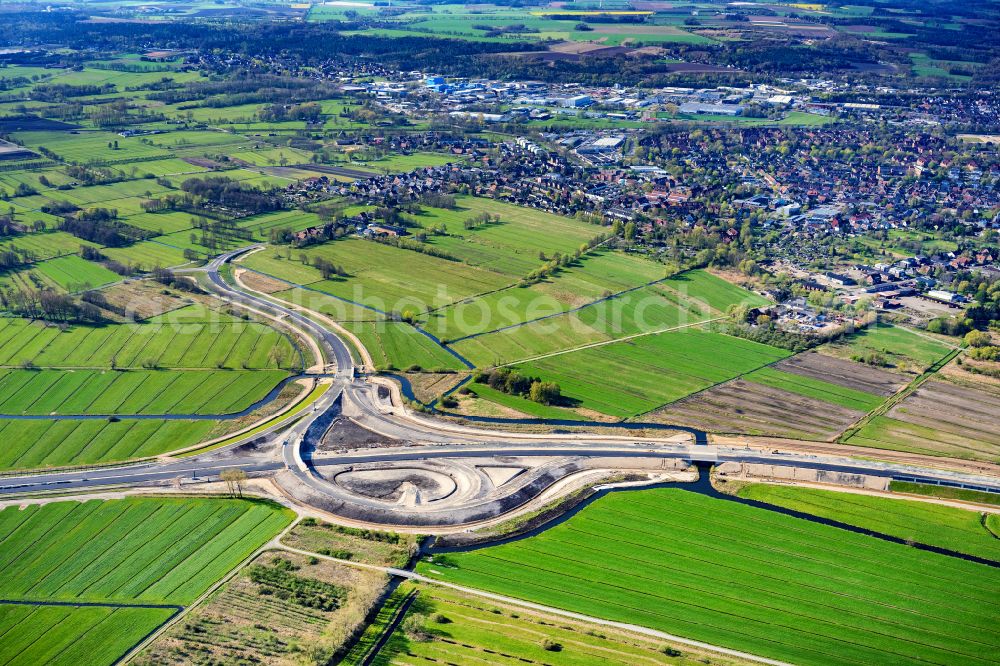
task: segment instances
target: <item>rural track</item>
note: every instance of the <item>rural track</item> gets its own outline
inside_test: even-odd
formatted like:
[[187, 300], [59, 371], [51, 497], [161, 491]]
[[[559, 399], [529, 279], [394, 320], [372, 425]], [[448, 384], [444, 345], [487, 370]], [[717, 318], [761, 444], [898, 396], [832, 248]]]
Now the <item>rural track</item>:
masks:
[[[358, 377], [350, 349], [343, 339], [308, 315], [234, 287], [219, 274], [223, 265], [252, 248], [242, 248], [214, 258], [205, 269], [214, 292], [223, 299], [278, 316], [316, 340], [336, 366], [333, 388], [317, 401], [312, 412], [272, 440], [281, 444], [281, 459], [254, 459], [234, 455], [219, 457], [218, 451], [179, 461], [148, 463], [104, 469], [15, 476], [0, 479], [0, 496], [13, 497], [39, 491], [58, 491], [64, 495], [83, 490], [112, 486], [125, 487], [162, 485], [184, 475], [214, 481], [223, 471], [238, 468], [253, 474], [270, 475], [286, 469], [315, 492], [327, 495], [329, 485], [318, 470], [324, 467], [375, 463], [390, 466], [437, 459], [511, 457], [644, 458], [674, 459], [704, 466], [727, 462], [792, 466], [832, 472], [872, 475], [1000, 492], [1000, 479], [847, 457], [804, 455], [710, 446], [695, 429], [664, 426], [670, 430], [681, 430], [694, 436], [694, 446], [591, 433], [557, 434], [519, 434], [444, 423], [381, 404], [370, 378]], [[789, 666], [783, 662], [693, 640], [636, 625], [598, 618], [441, 581], [407, 570], [347, 561], [292, 548], [275, 539], [266, 546], [455, 590], [467, 594], [518, 607], [625, 631], [772, 666]], [[314, 459], [302, 446], [316, 443], [345, 404], [357, 410], [360, 425], [387, 431], [394, 438], [412, 445], [338, 453], [331, 457]], [[172, 622], [167, 622], [143, 643], [161, 634]]]
[[405, 569], [379, 566], [317, 554], [291, 547], [286, 545], [281, 545], [284, 550], [301, 555], [314, 557], [346, 566], [372, 571], [376, 571], [417, 582], [446, 588], [499, 603], [606, 627], [667, 641], [770, 666], [794, 666], [789, 663], [698, 641], [637, 625], [609, 620], [531, 602], [520, 599], [446, 582]]
[[[414, 460], [505, 455], [647, 458], [679, 459], [689, 462], [736, 462], [805, 467], [809, 469], [871, 475], [1000, 492], [1000, 479], [933, 468], [822, 454], [807, 455], [707, 445], [705, 434], [697, 429], [660, 424], [660, 428], [686, 433], [694, 437], [694, 446], [679, 446], [666, 440], [647, 439], [640, 442], [629, 436], [588, 433], [514, 433], [460, 425], [417, 415], [404, 408], [382, 406], [369, 377], [358, 377], [349, 346], [337, 334], [303, 313], [229, 284], [220, 274], [220, 269], [235, 258], [261, 246], [249, 246], [218, 255], [204, 269], [216, 295], [230, 302], [277, 316], [315, 338], [336, 366], [333, 386], [293, 428], [272, 438], [282, 446], [281, 460], [218, 456], [219, 451], [232, 450], [234, 445], [183, 460], [60, 472], [12, 474], [0, 479], [0, 497], [43, 491], [73, 492], [108, 486], [139, 486], [165, 483], [180, 477], [212, 479], [225, 469], [239, 468], [247, 472], [265, 475], [287, 469], [317, 492], [326, 493], [327, 485], [315, 468], [344, 463], [382, 463], [391, 465]], [[324, 417], [348, 404], [357, 412], [351, 417], [365, 428], [398, 441], [429, 445], [378, 449], [315, 460], [307, 453], [303, 457], [302, 442], [307, 437], [318, 438]], [[519, 420], [482, 420], [481, 425], [519, 423]], [[590, 426], [586, 423], [573, 422], [566, 425]]]

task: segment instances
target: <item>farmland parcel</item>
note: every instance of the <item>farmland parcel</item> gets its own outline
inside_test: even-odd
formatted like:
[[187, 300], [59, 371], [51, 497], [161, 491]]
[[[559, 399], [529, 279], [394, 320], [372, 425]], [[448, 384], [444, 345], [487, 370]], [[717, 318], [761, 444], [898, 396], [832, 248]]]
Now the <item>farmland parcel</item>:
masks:
[[418, 566], [422, 574], [600, 617], [643, 625], [683, 636], [786, 661], [803, 664], [909, 663], [922, 660], [953, 664], [988, 664], [1000, 657], [1000, 606], [994, 593], [1000, 583], [998, 569], [922, 551], [767, 511], [678, 489], [661, 489], [605, 496], [568, 521], [535, 537], [500, 546], [445, 556]]

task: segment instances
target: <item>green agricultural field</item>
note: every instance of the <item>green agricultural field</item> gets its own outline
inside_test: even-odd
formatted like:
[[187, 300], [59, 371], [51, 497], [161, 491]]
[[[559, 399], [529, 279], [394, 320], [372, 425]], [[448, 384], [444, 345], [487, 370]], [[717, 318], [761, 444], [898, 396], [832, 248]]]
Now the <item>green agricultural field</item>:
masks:
[[[295, 253], [294, 258], [288, 259], [280, 252], [263, 251], [248, 255], [242, 263], [248, 267], [290, 282], [386, 311], [411, 309], [415, 312], [450, 304], [458, 300], [507, 286], [511, 280], [497, 273], [458, 262], [362, 239], [350, 238], [311, 247]], [[317, 269], [298, 260], [301, 253], [311, 262], [317, 256], [332, 262], [346, 271], [348, 277], [324, 280]]]
[[212, 499], [137, 498], [120, 500], [57, 503], [4, 508], [0, 513], [0, 562], [8, 574], [0, 582], [0, 595], [7, 600], [187, 604], [197, 598], [204, 590], [290, 522], [291, 512], [264, 502]]
[[227, 146], [227, 150], [232, 150], [231, 146], [235, 144], [243, 144], [249, 141], [246, 137], [222, 131], [196, 130], [179, 130], [150, 136], [148, 140], [153, 144], [165, 148], [179, 149], [191, 147], [212, 147]]
[[177, 118], [189, 118], [193, 121], [213, 125], [250, 122], [255, 122], [259, 110], [264, 106], [259, 104], [246, 104], [219, 108], [209, 107], [199, 107], [188, 109], [178, 109], [176, 105], [166, 105], [160, 109], [164, 114]]
[[843, 357], [864, 356], [871, 353], [882, 354], [890, 364], [898, 369], [919, 373], [948, 354], [952, 348], [946, 343], [926, 334], [917, 333], [905, 328], [888, 324], [881, 324], [859, 331], [843, 340], [825, 345], [819, 351]]
[[706, 321], [724, 314], [729, 305], [739, 303], [758, 305], [768, 301], [704, 271], [690, 271], [611, 299], [599, 301], [570, 313], [538, 320], [519, 326], [455, 341], [453, 347], [479, 366], [513, 362], [633, 335], [653, 333]]
[[[57, 168], [48, 168], [39, 170], [25, 171], [10, 171], [0, 173], [0, 185], [12, 192], [21, 184], [31, 187], [39, 191], [43, 192], [62, 185], [71, 183], [72, 179]], [[43, 185], [40, 181], [41, 176], [49, 181], [49, 186]]]
[[154, 414], [227, 414], [240, 411], [266, 396], [288, 373], [278, 370], [239, 371], [223, 370], [195, 370], [187, 371], [165, 370], [94, 371], [90, 370], [0, 370], [0, 415]]
[[[484, 267], [516, 277], [522, 277], [543, 264], [542, 255], [550, 258], [556, 253], [571, 254], [603, 231], [601, 228], [578, 220], [484, 198], [459, 196], [455, 210], [427, 208], [420, 214], [412, 217], [413, 221], [426, 228], [445, 226], [447, 236], [428, 236], [428, 244], [472, 265]], [[499, 223], [483, 225], [472, 230], [464, 229], [464, 222], [484, 213], [499, 216]]]
[[461, 361], [442, 347], [407, 323], [380, 320], [374, 321], [344, 322], [344, 326], [358, 337], [371, 355], [377, 367], [404, 369], [417, 366], [424, 370], [460, 370], [465, 368]]
[[207, 169], [177, 158], [166, 158], [158, 160], [146, 160], [141, 163], [132, 165], [120, 165], [117, 170], [130, 177], [140, 176], [146, 178], [150, 175], [157, 177], [172, 177], [176, 176], [180, 179], [186, 176], [207, 173]]
[[124, 219], [126, 223], [145, 230], [162, 234], [193, 230], [192, 214], [174, 211], [165, 211], [163, 212], [133, 214]]
[[47, 282], [53, 285], [59, 290], [73, 292], [104, 286], [121, 280], [123, 277], [99, 264], [86, 260], [76, 255], [66, 255], [41, 262], [32, 266], [32, 270]]
[[271, 229], [287, 229], [293, 231], [299, 231], [312, 226], [320, 226], [324, 223], [316, 214], [294, 210], [292, 211], [278, 211], [245, 218], [239, 221], [239, 227], [252, 231], [255, 237], [262, 241], [268, 241]]
[[797, 125], [808, 126], [825, 125], [835, 122], [835, 119], [828, 116], [806, 112], [792, 111], [779, 121], [777, 125]]
[[465, 553], [444, 555], [419, 564], [417, 571], [434, 578], [612, 620], [637, 624], [709, 643], [806, 666], [869, 663], [905, 663], [990, 664], [1000, 658], [1000, 611], [995, 592], [1000, 584], [1000, 570], [720, 499], [713, 499], [678, 488], [620, 492], [598, 500], [571, 519], [529, 539]]
[[455, 155], [448, 153], [426, 152], [417, 152], [410, 154], [394, 154], [375, 161], [361, 162], [355, 163], [360, 167], [375, 170], [386, 173], [405, 173], [419, 169], [429, 167], [440, 166], [446, 164], [466, 162], [467, 158], [461, 155]]
[[110, 419], [73, 419], [63, 420], [41, 419], [24, 420], [0, 419], [0, 435], [6, 443], [0, 450], [0, 469], [33, 469], [51, 467], [75, 466], [117, 462], [158, 455], [188, 447], [213, 438], [219, 426], [212, 420]]
[[835, 118], [819, 114], [797, 111], [792, 111], [780, 119], [762, 118], [746, 116], [733, 116], [718, 114], [693, 114], [679, 113], [672, 115], [666, 112], [660, 112], [656, 115], [661, 118], [688, 122], [721, 123], [748, 127], [769, 126], [775, 125], [780, 126], [815, 126], [831, 124], [837, 122]]
[[854, 240], [869, 252], [859, 254], [859, 256], [868, 256], [874, 258], [881, 257], [884, 250], [900, 257], [912, 257], [920, 254], [929, 255], [941, 252], [955, 252], [959, 248], [954, 241], [934, 237], [934, 235], [913, 230], [895, 229], [889, 231], [887, 241], [868, 236], [860, 237]]
[[953, 74], [946, 68], [955, 65], [968, 69], [976, 67], [975, 63], [932, 59], [927, 55], [923, 53], [910, 53], [909, 55], [912, 61], [912, 70], [914, 75], [920, 77], [938, 77], [947, 78], [959, 82], [965, 82], [969, 81], [973, 78], [969, 75]]
[[43, 663], [54, 666], [76, 666], [83, 663], [98, 665], [115, 663], [151, 631], [175, 615], [175, 609], [164, 608], [63, 606], [35, 606], [0, 603], [0, 634], [5, 638], [0, 644], [0, 662], [13, 666], [30, 666]]
[[578, 406], [613, 416], [629, 417], [638, 415], [781, 359], [789, 355], [787, 351], [735, 337], [690, 328], [685, 330], [642, 337], [542, 359], [516, 366], [522, 373], [558, 383], [567, 400]]
[[267, 148], [237, 151], [229, 154], [230, 158], [261, 167], [279, 165], [308, 163], [311, 158], [311, 153], [301, 150], [287, 148]]
[[884, 401], [884, 397], [798, 374], [791, 373], [767, 367], [745, 375], [744, 379], [799, 395], [814, 398], [863, 412], [868, 412], [876, 408]]
[[49, 231], [49, 232], [25, 234], [11, 239], [0, 242], [0, 252], [10, 250], [30, 251], [38, 262], [66, 255], [78, 254], [81, 246], [96, 247], [93, 243], [75, 237], [65, 232], [59, 231]]
[[143, 270], [152, 270], [158, 267], [175, 267], [190, 263], [185, 257], [182, 249], [166, 245], [158, 241], [151, 240], [141, 242], [125, 248], [106, 248], [102, 250], [103, 254], [124, 264], [136, 264]]
[[93, 206], [116, 209], [122, 214], [120, 200], [138, 197], [146, 198], [163, 194], [172, 190], [153, 181], [145, 179], [119, 182], [109, 185], [98, 185], [83, 187], [51, 194], [48, 198], [66, 200], [82, 208]]
[[[138, 137], [124, 138], [112, 132], [92, 130], [81, 130], [77, 133], [55, 131], [35, 132], [19, 132], [14, 136], [30, 148], [46, 147], [61, 158], [71, 163], [88, 164], [118, 164], [150, 158], [164, 158], [171, 157], [170, 152], [159, 147], [142, 143]], [[118, 141], [119, 149], [113, 149], [114, 141]]]
[[612, 294], [617, 294], [663, 278], [666, 267], [641, 258], [617, 252], [599, 250], [587, 254], [555, 274], [529, 286], [517, 285], [427, 313], [421, 325], [440, 339], [451, 340], [525, 322], [584, 306]]
[[[468, 664], [481, 663], [513, 664], [518, 663], [542, 663], [554, 666], [631, 666], [635, 664], [673, 664], [683, 666], [699, 664], [701, 655], [688, 653], [683, 657], [666, 655], [663, 642], [559, 617], [526, 613], [521, 608], [499, 605], [479, 597], [431, 585], [420, 586], [405, 582], [387, 605], [390, 609], [398, 608], [404, 596], [417, 589], [418, 595], [408, 611], [406, 622], [419, 624], [429, 637], [425, 640], [412, 640], [404, 630], [396, 630], [371, 664], [377, 666], [410, 664], [414, 659], [434, 663]], [[347, 666], [359, 664], [365, 647], [371, 648], [377, 634], [349, 654], [343, 663]], [[560, 649], [545, 649], [543, 644], [546, 639]], [[375, 625], [385, 628], [389, 618]]]
[[808, 488], [765, 484], [751, 484], [739, 490], [740, 497], [761, 501], [857, 526], [900, 538], [994, 560], [1000, 562], [1000, 541], [985, 527], [982, 514], [977, 511], [933, 504], [926, 502], [903, 500]]
[[[291, 512], [266, 503], [237, 500], [136, 498], [119, 500], [56, 503], [6, 508], [0, 512], [0, 562], [7, 574], [0, 581], [0, 596], [6, 601], [58, 602], [108, 604], [100, 607], [0, 604], [0, 660], [9, 664], [45, 663], [110, 665], [120, 659], [129, 648], [175, 613], [177, 606], [187, 605], [291, 521]], [[143, 609], [140, 604], [171, 605], [167, 608]]]
[[155, 237], [153, 241], [181, 250], [192, 250], [198, 253], [203, 260], [220, 253], [246, 245], [246, 240], [229, 237], [214, 237], [210, 240], [203, 238], [199, 230], [182, 231]]
[[91, 327], [79, 325], [63, 329], [21, 319], [0, 318], [0, 366], [19, 366], [29, 362], [38, 367], [85, 368], [138, 368], [145, 365], [163, 368], [264, 368], [290, 367], [299, 360], [290, 342], [280, 333], [262, 324], [227, 319], [225, 315], [192, 307], [169, 313], [144, 324], [103, 325]]

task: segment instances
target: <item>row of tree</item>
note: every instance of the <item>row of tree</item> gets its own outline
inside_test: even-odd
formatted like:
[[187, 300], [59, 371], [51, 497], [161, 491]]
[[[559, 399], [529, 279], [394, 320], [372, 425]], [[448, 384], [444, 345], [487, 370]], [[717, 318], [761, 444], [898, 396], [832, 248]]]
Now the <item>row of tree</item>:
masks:
[[100, 308], [93, 304], [49, 289], [36, 289], [11, 287], [5, 290], [0, 290], [0, 304], [7, 310], [21, 317], [68, 323], [98, 323], [105, 320]]

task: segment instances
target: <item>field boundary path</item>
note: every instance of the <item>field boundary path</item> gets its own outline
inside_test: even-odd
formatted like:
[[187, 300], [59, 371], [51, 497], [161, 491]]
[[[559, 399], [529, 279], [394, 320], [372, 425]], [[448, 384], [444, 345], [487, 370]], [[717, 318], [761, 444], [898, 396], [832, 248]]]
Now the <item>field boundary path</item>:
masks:
[[[676, 275], [671, 275], [627, 288], [622, 290], [569, 309], [527, 320], [510, 324], [490, 330], [471, 334], [448, 340], [448, 344], [452, 344], [466, 340], [517, 328], [553, 318], [576, 313], [586, 308], [617, 299], [635, 291], [659, 284], [676, 277]], [[480, 296], [475, 296], [463, 300], [472, 300]], [[512, 288], [507, 287], [496, 291], [497, 292]]]
[[924, 383], [930, 379], [959, 354], [963, 351], [963, 347], [955, 347], [951, 351], [937, 361], [903, 388], [895, 394], [889, 397], [877, 407], [868, 413], [844, 431], [836, 441], [845, 444], [849, 443], [850, 439], [862, 429], [873, 419], [883, 415], [912, 394]]
[[381, 572], [419, 582], [449, 588], [460, 592], [527, 609], [633, 633], [701, 649], [771, 666], [794, 666], [789, 663], [698, 641], [637, 625], [609, 620], [578, 613], [464, 586], [454, 584], [418, 574], [412, 571], [340, 559], [282, 545], [282, 549], [300, 555], [314, 557], [352, 567]]
[[501, 364], [497, 367], [505, 367], [534, 361], [592, 348], [594, 348], [647, 336], [660, 334], [708, 324], [714, 322], [727, 319], [726, 315], [681, 325], [634, 334], [609, 340], [595, 342], [571, 348], [532, 357], [525, 358]]
[[378, 640], [361, 661], [360, 666], [372, 666], [373, 663], [401, 623], [410, 607], [416, 599], [418, 594], [418, 590], [414, 590], [407, 596], [383, 631]]

